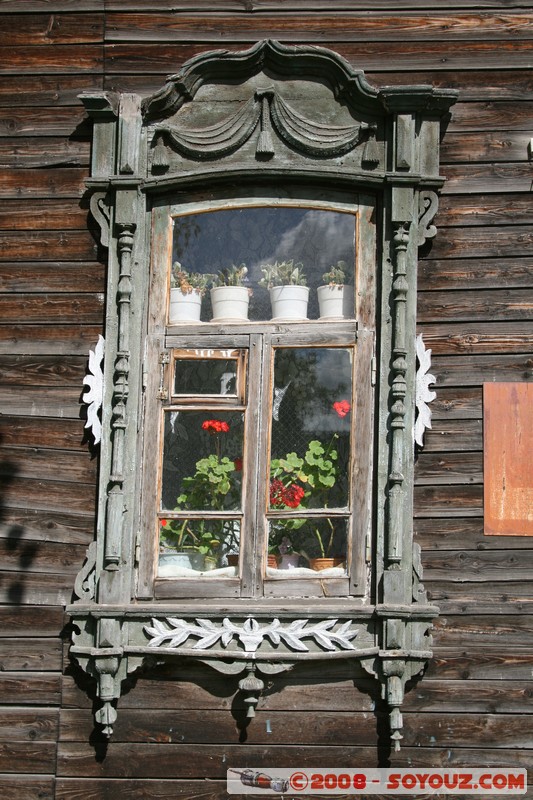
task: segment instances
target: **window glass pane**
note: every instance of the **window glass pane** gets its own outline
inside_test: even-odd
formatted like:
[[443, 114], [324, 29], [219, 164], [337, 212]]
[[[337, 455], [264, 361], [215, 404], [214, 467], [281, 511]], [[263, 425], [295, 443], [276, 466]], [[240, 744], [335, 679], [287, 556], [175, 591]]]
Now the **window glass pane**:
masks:
[[207, 577], [234, 576], [238, 573], [238, 558], [240, 534], [240, 521], [233, 519], [167, 519], [163, 517], [160, 521], [159, 548], [159, 576], [194, 576], [201, 572]]
[[244, 415], [240, 412], [186, 410], [182, 411], [167, 411], [164, 415], [164, 432], [161, 510], [182, 511], [190, 510], [215, 512], [241, 509], [243, 435]]
[[[247, 270], [243, 284], [254, 292], [249, 300], [248, 318], [252, 320], [269, 319], [273, 316], [268, 289], [258, 283], [263, 276], [262, 267], [276, 262], [291, 261], [302, 266], [310, 292], [307, 318], [316, 319], [321, 313], [318, 306], [317, 288], [332, 281], [322, 276], [340, 261], [344, 262], [344, 277], [340, 282], [349, 286], [350, 301], [344, 304], [344, 310], [332, 316], [352, 316], [355, 278], [355, 214], [316, 208], [265, 206], [227, 209], [175, 217], [172, 263], [188, 273], [215, 274], [232, 266], [245, 265]], [[201, 320], [208, 321], [213, 317], [210, 295], [208, 290], [202, 300]]]
[[269, 504], [272, 511], [347, 507], [349, 500], [349, 489], [352, 389], [352, 351], [345, 348], [280, 348], [275, 351], [271, 441]]
[[233, 359], [216, 359], [212, 358], [200, 359], [191, 359], [179, 358], [174, 360], [174, 395], [181, 395], [236, 395], [237, 387], [237, 361]]
[[342, 574], [346, 571], [347, 545], [347, 522], [346, 518], [330, 517], [278, 519], [271, 519], [269, 527], [268, 552], [269, 550], [268, 570], [275, 569], [283, 573], [284, 578], [296, 575], [312, 577], [316, 571], [335, 570], [331, 575]]

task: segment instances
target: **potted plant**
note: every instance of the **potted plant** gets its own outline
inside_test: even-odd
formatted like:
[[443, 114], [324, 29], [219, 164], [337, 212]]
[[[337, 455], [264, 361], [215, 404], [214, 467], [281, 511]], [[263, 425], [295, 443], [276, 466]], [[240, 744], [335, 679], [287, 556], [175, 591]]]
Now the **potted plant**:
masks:
[[307, 320], [307, 308], [309, 297], [309, 290], [306, 276], [303, 270], [303, 264], [290, 259], [286, 261], [276, 261], [272, 264], [267, 264], [261, 268], [263, 276], [258, 283], [269, 290], [272, 313], [272, 318], [276, 320]]
[[172, 265], [171, 274], [170, 305], [169, 310], [169, 324], [178, 323], [200, 321], [201, 311], [201, 302], [213, 275], [190, 272], [182, 269], [181, 263], [177, 261]]
[[211, 298], [213, 314], [212, 321], [248, 320], [249, 301], [252, 291], [245, 283], [248, 270], [244, 263], [237, 266], [233, 265], [218, 272], [213, 281], [213, 286], [211, 290]]
[[[334, 434], [328, 446], [315, 439], [310, 441], [303, 457], [298, 456], [295, 452], [288, 453], [284, 458], [273, 459], [271, 463], [270, 486], [270, 507], [274, 509], [299, 509], [327, 507], [328, 495], [335, 485], [338, 477], [338, 452], [333, 446], [338, 434]], [[288, 555], [295, 552], [307, 559], [312, 569], [321, 570], [340, 565], [345, 559], [332, 556], [337, 544], [336, 530], [332, 521], [328, 517], [321, 518], [307, 517], [284, 520], [275, 520], [269, 538], [269, 552]], [[300, 542], [299, 551], [295, 551], [293, 542]], [[293, 568], [294, 564], [289, 567], [281, 567], [281, 558], [277, 568]]]
[[353, 286], [345, 284], [346, 272], [346, 263], [340, 259], [336, 265], [332, 265], [327, 272], [323, 274], [322, 279], [325, 283], [317, 288], [317, 294], [318, 298], [320, 319], [339, 319], [353, 317], [354, 313], [354, 290]]
[[[205, 419], [201, 426], [209, 435], [214, 444], [214, 452], [196, 461], [194, 474], [186, 476], [182, 480], [174, 511], [224, 511], [239, 504], [242, 480], [242, 460], [222, 455], [221, 437], [230, 431], [229, 423], [222, 419]], [[160, 545], [163, 549], [160, 555], [160, 564], [171, 563], [178, 566], [185, 566], [198, 571], [206, 571], [218, 567], [222, 557], [238, 549], [238, 536], [232, 519], [208, 518], [182, 518], [176, 519], [167, 519], [161, 522]], [[177, 560], [176, 553], [185, 556], [195, 554], [193, 558]], [[170, 547], [173, 555], [167, 554]]]

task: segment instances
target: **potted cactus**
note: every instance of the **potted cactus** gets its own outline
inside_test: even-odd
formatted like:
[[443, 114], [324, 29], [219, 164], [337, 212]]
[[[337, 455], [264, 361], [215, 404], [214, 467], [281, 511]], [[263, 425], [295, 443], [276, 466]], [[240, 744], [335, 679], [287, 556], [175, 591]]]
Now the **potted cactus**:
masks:
[[211, 290], [211, 299], [213, 315], [211, 321], [239, 321], [248, 319], [248, 311], [249, 301], [252, 291], [246, 284], [248, 270], [244, 263], [237, 266], [233, 265], [218, 272], [213, 281], [213, 286]]
[[169, 314], [169, 324], [200, 321], [202, 299], [213, 276], [212, 275], [185, 271], [177, 260], [172, 266]]
[[258, 283], [269, 289], [272, 313], [273, 320], [307, 320], [307, 308], [309, 296], [309, 290], [306, 276], [303, 270], [303, 264], [295, 262], [291, 259], [286, 261], [277, 261], [272, 264], [268, 264], [262, 267], [263, 276]]
[[322, 275], [322, 279], [325, 283], [317, 288], [317, 294], [318, 298], [320, 319], [339, 319], [353, 317], [354, 313], [354, 287], [345, 283], [347, 267], [345, 261], [339, 260], [336, 265], [330, 266], [328, 271]]

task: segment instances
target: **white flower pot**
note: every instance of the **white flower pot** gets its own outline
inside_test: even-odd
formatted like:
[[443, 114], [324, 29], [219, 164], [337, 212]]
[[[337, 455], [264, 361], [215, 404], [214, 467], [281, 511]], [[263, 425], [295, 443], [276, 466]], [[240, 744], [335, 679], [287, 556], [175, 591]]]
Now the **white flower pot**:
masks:
[[200, 321], [202, 297], [200, 293], [193, 290], [192, 292], [183, 294], [180, 288], [171, 288], [170, 293], [169, 324]]
[[269, 289], [272, 313], [272, 319], [277, 320], [306, 320], [309, 295], [309, 288], [305, 286], [291, 285], [283, 285], [281, 286], [275, 286]]
[[352, 318], [354, 315], [354, 287], [347, 285], [324, 285], [317, 288], [317, 292], [319, 307], [320, 319], [333, 319]]
[[221, 286], [211, 289], [211, 299], [213, 314], [212, 321], [236, 321], [248, 319], [249, 291], [247, 287], [239, 286]]
[[170, 566], [190, 569], [198, 571], [202, 571], [204, 568], [204, 555], [198, 552], [178, 552], [175, 551], [171, 552], [159, 553], [159, 566]]

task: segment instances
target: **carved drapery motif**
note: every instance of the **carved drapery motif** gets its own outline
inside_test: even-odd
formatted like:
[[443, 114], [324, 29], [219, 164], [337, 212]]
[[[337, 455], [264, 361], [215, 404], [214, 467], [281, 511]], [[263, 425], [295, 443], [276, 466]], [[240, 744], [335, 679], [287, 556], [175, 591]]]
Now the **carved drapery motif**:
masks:
[[256, 147], [256, 157], [261, 158], [272, 157], [275, 152], [271, 131], [275, 129], [279, 136], [288, 146], [305, 155], [326, 158], [338, 157], [352, 150], [362, 142], [367, 141], [362, 160], [368, 166], [376, 166], [379, 162], [379, 151], [375, 137], [377, 129], [374, 124], [358, 123], [342, 126], [318, 123], [305, 117], [289, 105], [273, 86], [256, 90], [255, 95], [247, 101], [234, 113], [214, 125], [199, 129], [186, 128], [175, 124], [160, 124], [156, 126], [153, 141], [154, 146], [153, 167], [161, 167], [167, 163], [159, 149], [164, 140], [177, 151], [189, 157], [202, 160], [221, 158], [239, 149], [252, 135], [259, 124], [260, 130]]

